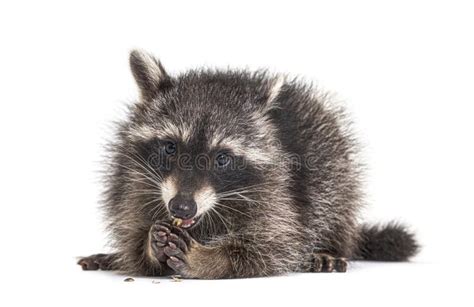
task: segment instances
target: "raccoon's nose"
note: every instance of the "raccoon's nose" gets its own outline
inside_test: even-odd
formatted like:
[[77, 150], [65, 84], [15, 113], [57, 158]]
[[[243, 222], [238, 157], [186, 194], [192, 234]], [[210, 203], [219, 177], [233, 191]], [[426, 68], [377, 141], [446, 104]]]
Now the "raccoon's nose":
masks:
[[196, 202], [192, 199], [188, 199], [178, 195], [176, 197], [172, 198], [169, 202], [169, 209], [173, 217], [184, 219], [188, 219], [192, 218], [196, 215], [197, 209], [197, 207]]

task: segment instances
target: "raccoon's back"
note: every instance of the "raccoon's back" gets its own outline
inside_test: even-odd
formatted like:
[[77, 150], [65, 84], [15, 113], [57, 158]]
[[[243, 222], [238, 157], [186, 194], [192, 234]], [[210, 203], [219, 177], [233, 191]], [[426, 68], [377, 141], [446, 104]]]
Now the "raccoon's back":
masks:
[[311, 87], [295, 82], [286, 85], [281, 91], [277, 99], [278, 108], [274, 108], [271, 112], [272, 119], [277, 128], [277, 136], [284, 150], [293, 157], [297, 158], [297, 164], [291, 167], [292, 176], [294, 180], [293, 190], [300, 203], [307, 203], [313, 201], [308, 199], [310, 194], [320, 194], [323, 198], [329, 187], [332, 192], [339, 193], [349, 201], [348, 207], [360, 200], [360, 185], [361, 169], [360, 162], [356, 157], [358, 153], [358, 146], [352, 134], [350, 125], [344, 110], [332, 102], [325, 93], [319, 93]]

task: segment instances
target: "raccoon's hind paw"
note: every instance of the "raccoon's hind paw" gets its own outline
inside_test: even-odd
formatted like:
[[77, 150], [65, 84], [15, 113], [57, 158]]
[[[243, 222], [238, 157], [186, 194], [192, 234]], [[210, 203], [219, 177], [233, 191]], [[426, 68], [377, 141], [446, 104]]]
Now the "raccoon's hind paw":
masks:
[[113, 259], [114, 261], [115, 255], [113, 254], [95, 254], [88, 257], [81, 258], [77, 263], [77, 264], [81, 266], [83, 270], [111, 270], [113, 269], [112, 265]]
[[347, 262], [345, 258], [339, 258], [333, 257], [327, 254], [315, 254], [313, 255], [311, 272], [334, 272], [332, 271], [341, 272], [347, 272]]

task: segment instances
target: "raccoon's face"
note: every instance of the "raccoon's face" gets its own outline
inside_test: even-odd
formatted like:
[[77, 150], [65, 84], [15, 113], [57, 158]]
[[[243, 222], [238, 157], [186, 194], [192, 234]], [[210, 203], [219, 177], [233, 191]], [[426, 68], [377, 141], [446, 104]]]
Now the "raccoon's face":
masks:
[[237, 199], [239, 192], [246, 193], [246, 188], [254, 186], [263, 180], [260, 170], [245, 158], [244, 154], [225, 144], [221, 144], [210, 147], [207, 139], [192, 138], [186, 141], [179, 136], [153, 137], [137, 144], [139, 148], [140, 156], [146, 158], [148, 166], [152, 169], [152, 173], [157, 175], [158, 190], [163, 204], [172, 218], [182, 219], [182, 227], [187, 228], [194, 225], [204, 213], [214, 210], [220, 205], [225, 206], [225, 202], [233, 197]]
[[[174, 79], [168, 76], [159, 62], [148, 54], [133, 51], [130, 60], [132, 71], [141, 91], [141, 101], [133, 108], [128, 134], [130, 143], [139, 158], [138, 163], [132, 164], [132, 171], [153, 181], [153, 185], [156, 189], [155, 195], [159, 196], [170, 217], [182, 219], [181, 227], [188, 228], [193, 226], [207, 213], [215, 213], [222, 216], [225, 212], [240, 211], [243, 215], [242, 209], [235, 209], [243, 202], [253, 200], [252, 196], [269, 179], [267, 175], [268, 167], [274, 163], [275, 144], [273, 138], [273, 128], [265, 116], [269, 105], [281, 87], [281, 83], [264, 79], [245, 77], [238, 73], [232, 75], [215, 72], [192, 72]], [[138, 190], [145, 189], [150, 190], [150, 185], [144, 186], [143, 178], [130, 183]]]

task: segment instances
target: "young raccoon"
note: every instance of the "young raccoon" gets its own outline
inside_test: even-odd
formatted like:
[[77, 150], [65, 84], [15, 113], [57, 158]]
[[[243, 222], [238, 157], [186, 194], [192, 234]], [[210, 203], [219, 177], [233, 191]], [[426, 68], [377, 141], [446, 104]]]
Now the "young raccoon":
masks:
[[133, 50], [130, 56], [130, 66], [141, 93], [140, 100], [130, 108], [127, 120], [119, 124], [115, 141], [110, 144], [109, 171], [107, 177], [104, 207], [116, 253], [98, 254], [81, 259], [79, 263], [86, 270], [102, 269], [117, 270], [134, 275], [155, 275], [178, 274], [188, 278], [216, 279], [278, 275], [290, 272], [346, 272], [347, 259], [403, 261], [414, 255], [418, 248], [413, 236], [403, 226], [393, 223], [383, 226], [358, 225], [357, 219], [362, 203], [360, 162], [356, 160], [357, 148], [343, 113], [309, 86], [264, 72], [200, 70], [193, 70], [176, 77], [169, 76], [159, 61], [149, 54]]

